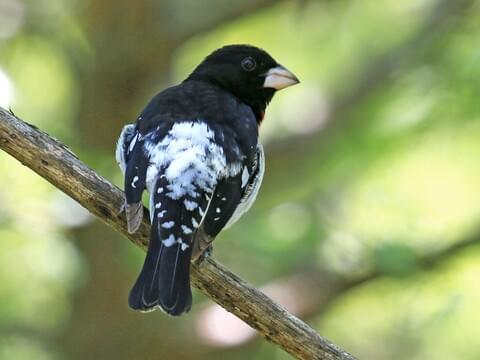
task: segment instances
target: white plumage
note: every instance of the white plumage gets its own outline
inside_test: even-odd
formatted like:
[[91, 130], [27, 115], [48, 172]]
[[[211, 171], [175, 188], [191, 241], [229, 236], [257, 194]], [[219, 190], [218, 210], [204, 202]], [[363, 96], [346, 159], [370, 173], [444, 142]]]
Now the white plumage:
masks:
[[145, 135], [145, 151], [150, 160], [150, 165], [147, 170], [146, 181], [149, 192], [154, 186], [158, 175], [162, 170], [169, 184], [167, 188], [169, 197], [175, 200], [187, 195], [195, 198], [199, 195], [194, 190], [194, 183], [200, 184], [208, 192], [212, 192], [218, 180], [222, 178], [238, 174], [241, 168], [240, 163], [227, 166], [226, 158], [221, 147], [215, 143], [214, 132], [204, 122], [184, 122], [174, 124], [166, 137], [156, 144], [149, 135]]

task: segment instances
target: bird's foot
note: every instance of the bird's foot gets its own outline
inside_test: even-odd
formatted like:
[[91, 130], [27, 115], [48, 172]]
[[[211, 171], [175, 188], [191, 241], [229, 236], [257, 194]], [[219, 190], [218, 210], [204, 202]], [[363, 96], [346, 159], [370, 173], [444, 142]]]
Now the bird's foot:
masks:
[[211, 243], [206, 249], [199, 253], [195, 255], [194, 261], [196, 265], [201, 266], [204, 261], [213, 254], [213, 246]]
[[124, 212], [125, 212], [126, 208], [126, 206], [125, 202], [123, 202], [119, 210], [116, 215], [119, 216]]

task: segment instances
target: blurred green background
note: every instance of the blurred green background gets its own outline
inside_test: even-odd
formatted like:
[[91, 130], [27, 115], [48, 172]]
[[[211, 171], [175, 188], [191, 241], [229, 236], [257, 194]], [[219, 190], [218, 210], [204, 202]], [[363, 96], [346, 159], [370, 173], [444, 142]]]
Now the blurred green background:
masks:
[[[183, 79], [208, 52], [227, 43], [250, 43], [264, 48], [302, 79], [302, 84], [276, 94], [261, 130], [267, 158], [266, 176], [256, 205], [234, 228], [221, 234], [213, 255], [248, 281], [261, 288], [324, 335], [361, 359], [480, 359], [480, 1], [456, 0], [361, 0], [244, 1], [212, 0], [0, 0], [0, 105], [66, 143], [88, 165], [120, 186], [123, 182], [114, 160], [115, 141], [123, 124], [133, 121], [149, 99], [158, 91]], [[144, 253], [91, 216], [69, 198], [6, 154], [0, 151], [0, 359], [289, 359], [284, 352], [256, 336], [253, 331], [197, 292], [192, 312], [175, 320], [157, 312], [145, 315], [127, 309], [127, 295], [143, 261]]]

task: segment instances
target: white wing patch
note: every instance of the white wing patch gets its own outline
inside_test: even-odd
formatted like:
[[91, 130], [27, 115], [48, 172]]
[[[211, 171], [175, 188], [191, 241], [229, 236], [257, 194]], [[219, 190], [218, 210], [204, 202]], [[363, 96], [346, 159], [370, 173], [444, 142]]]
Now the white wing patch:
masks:
[[175, 224], [175, 222], [173, 221], [170, 221], [162, 223], [162, 225], [161, 226], [166, 229], [168, 229], [172, 228]]
[[185, 225], [181, 225], [181, 227], [183, 231], [184, 234], [188, 234], [187, 235], [192, 233], [193, 232], [192, 229]]
[[184, 203], [185, 207], [188, 211], [193, 211], [196, 207], [197, 209], [198, 205], [195, 201], [191, 201], [187, 199], [183, 201], [185, 202]]
[[189, 248], [189, 244], [186, 243], [182, 240], [184, 239], [179, 238], [178, 240], [177, 238], [177, 243], [181, 244], [181, 250], [184, 251], [188, 248]]
[[173, 234], [172, 234], [166, 239], [162, 240], [163, 245], [167, 247], [173, 246], [176, 242], [175, 238]]
[[184, 242], [182, 238], [175, 239], [175, 237], [172, 233], [169, 237], [163, 240], [162, 239], [162, 244], [167, 247], [170, 247], [176, 244], [180, 244], [181, 246], [181, 250], [184, 251], [189, 248], [189, 244], [185, 242]]
[[[219, 179], [237, 175], [241, 170], [241, 162], [228, 166], [222, 147], [216, 144], [214, 131], [204, 122], [197, 121], [175, 123], [165, 137], [158, 142], [155, 130], [143, 137], [143, 148], [149, 160], [149, 164], [146, 174], [146, 186], [151, 195], [154, 190], [159, 175], [167, 180], [168, 184], [156, 189], [158, 194], [162, 193], [175, 201], [189, 195], [189, 199], [184, 199], [183, 204], [188, 211], [198, 210], [200, 217], [204, 217], [204, 210], [199, 207], [199, 202], [193, 199], [199, 199], [200, 193], [211, 194]], [[156, 209], [151, 196], [150, 211], [152, 215]], [[195, 230], [199, 225], [198, 220], [192, 219], [192, 225]], [[157, 214], [160, 219], [166, 213], [162, 211]], [[182, 229], [187, 235], [189, 226]]]
[[240, 163], [227, 166], [225, 155], [222, 148], [215, 143], [215, 134], [204, 122], [183, 122], [174, 124], [172, 128], [164, 138], [158, 143], [153, 141], [154, 135], [146, 135], [144, 141], [144, 148], [151, 164], [147, 170], [146, 183], [149, 190], [154, 188], [156, 179], [161, 169], [165, 169], [164, 174], [169, 184], [166, 188], [166, 195], [173, 199], [178, 199], [186, 195], [196, 198], [199, 194], [195, 190], [195, 185], [207, 192], [212, 192], [219, 178], [236, 176], [242, 168]]
[[139, 179], [139, 178], [138, 176], [134, 176], [133, 181], [132, 179], [131, 186], [134, 188], [136, 188], [136, 183]]

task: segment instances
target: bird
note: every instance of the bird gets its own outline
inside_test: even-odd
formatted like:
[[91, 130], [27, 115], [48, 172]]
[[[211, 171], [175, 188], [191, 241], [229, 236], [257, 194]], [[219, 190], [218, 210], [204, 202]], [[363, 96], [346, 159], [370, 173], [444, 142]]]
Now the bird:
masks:
[[294, 74], [275, 60], [263, 49], [250, 45], [226, 45], [210, 53], [180, 84], [168, 88], [155, 95], [133, 124], [124, 125], [116, 146], [116, 160], [124, 176], [125, 203], [123, 208], [126, 214], [128, 233], [135, 233], [142, 222], [143, 213], [142, 194], [146, 189], [149, 193], [150, 239], [144, 264], [129, 296], [129, 307], [144, 313], [158, 309], [172, 316], [179, 316], [191, 309], [190, 261], [201, 261], [211, 249], [211, 244], [220, 231], [229, 227], [251, 208], [259, 190], [265, 169], [264, 151], [259, 139], [259, 128], [264, 118], [266, 108], [278, 90], [297, 84], [299, 80]]

